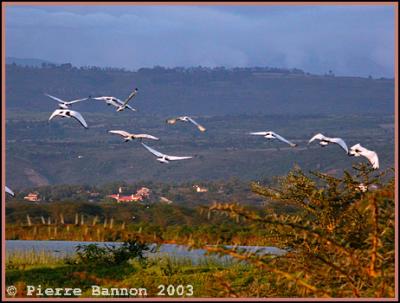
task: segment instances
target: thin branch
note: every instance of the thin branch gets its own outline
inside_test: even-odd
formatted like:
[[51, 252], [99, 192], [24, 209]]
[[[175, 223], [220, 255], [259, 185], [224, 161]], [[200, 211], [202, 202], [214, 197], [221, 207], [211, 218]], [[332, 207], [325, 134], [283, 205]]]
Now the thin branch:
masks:
[[304, 287], [315, 293], [319, 294], [323, 294], [324, 297], [332, 297], [327, 291], [319, 289], [317, 287], [310, 284], [306, 281], [288, 273], [278, 269], [269, 266], [265, 263], [258, 259], [255, 254], [249, 254], [246, 256], [240, 254], [233, 250], [229, 250], [217, 247], [206, 246], [202, 248], [208, 251], [216, 253], [220, 253], [231, 256], [237, 259], [247, 261], [259, 267], [264, 269], [282, 276], [289, 280], [294, 282], [299, 285]]

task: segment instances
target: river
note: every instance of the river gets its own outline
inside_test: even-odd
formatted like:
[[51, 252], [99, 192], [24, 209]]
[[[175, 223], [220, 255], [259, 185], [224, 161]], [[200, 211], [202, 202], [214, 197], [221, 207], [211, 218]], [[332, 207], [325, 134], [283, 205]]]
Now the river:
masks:
[[[69, 241], [48, 241], [26, 240], [6, 240], [6, 253], [21, 252], [44, 252], [52, 254], [56, 256], [63, 257], [75, 255], [77, 246], [81, 245], [96, 244], [101, 247], [107, 245], [113, 245], [117, 246], [122, 244], [122, 242], [91, 242]], [[205, 255], [206, 251], [202, 249], [193, 249], [189, 250], [187, 246], [172, 244], [162, 244], [156, 253], [148, 253], [149, 257], [167, 256], [177, 258], [184, 258], [189, 259], [195, 263], [206, 258], [211, 258]], [[285, 253], [285, 251], [274, 247], [252, 246], [238, 246], [238, 248], [243, 249], [247, 251], [256, 252], [260, 254], [268, 254], [281, 255]], [[214, 255], [212, 258], [223, 260], [229, 260], [229, 257], [218, 257]], [[230, 248], [233, 246], [225, 246]]]

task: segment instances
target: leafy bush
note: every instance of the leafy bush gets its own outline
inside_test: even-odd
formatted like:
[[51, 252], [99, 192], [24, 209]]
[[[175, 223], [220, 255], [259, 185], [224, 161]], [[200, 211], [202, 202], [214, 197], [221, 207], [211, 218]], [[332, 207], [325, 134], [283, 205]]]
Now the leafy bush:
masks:
[[120, 265], [126, 263], [132, 259], [136, 259], [142, 262], [146, 260], [147, 257], [145, 255], [146, 252], [156, 252], [156, 247], [142, 242], [138, 240], [129, 240], [118, 246], [114, 245], [106, 245], [103, 247], [98, 246], [97, 244], [81, 245], [77, 246], [76, 253], [77, 251], [77, 262], [82, 264], [91, 265]]

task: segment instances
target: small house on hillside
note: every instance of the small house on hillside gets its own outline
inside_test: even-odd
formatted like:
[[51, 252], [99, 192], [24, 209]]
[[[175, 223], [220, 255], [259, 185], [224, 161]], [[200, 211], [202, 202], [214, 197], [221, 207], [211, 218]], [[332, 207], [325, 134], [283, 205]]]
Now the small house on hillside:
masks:
[[29, 193], [28, 195], [24, 197], [24, 200], [31, 201], [31, 202], [35, 202], [40, 201], [39, 193], [37, 192], [31, 192], [33, 193]]
[[115, 194], [111, 194], [113, 195], [108, 195], [107, 197], [115, 199], [118, 203], [123, 202], [134, 202], [141, 201], [143, 200], [142, 196], [138, 196], [134, 194], [126, 196], [125, 195]]
[[196, 191], [196, 192], [200, 193], [204, 192], [208, 192], [208, 189], [203, 187], [201, 187], [198, 185], [194, 185], [194, 187]]
[[127, 195], [122, 195], [120, 194], [121, 190], [121, 188], [119, 189], [119, 193], [117, 194], [108, 195], [107, 197], [114, 199], [119, 203], [122, 202], [135, 202], [142, 201], [148, 198], [150, 193], [150, 189], [143, 187], [142, 188], [138, 190], [135, 194]]

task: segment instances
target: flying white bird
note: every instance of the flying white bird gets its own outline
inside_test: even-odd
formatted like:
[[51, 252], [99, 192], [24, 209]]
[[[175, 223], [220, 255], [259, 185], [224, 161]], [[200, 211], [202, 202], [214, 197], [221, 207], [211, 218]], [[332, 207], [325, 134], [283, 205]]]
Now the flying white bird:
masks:
[[157, 157], [157, 159], [156, 160], [162, 163], [169, 163], [169, 161], [182, 160], [194, 158], [191, 156], [186, 156], [182, 157], [174, 156], [167, 155], [160, 152], [159, 152], [143, 143], [141, 143], [145, 148]]
[[87, 124], [83, 117], [79, 112], [71, 110], [61, 109], [56, 109], [52, 114], [49, 119], [49, 121], [53, 119], [54, 117], [59, 116], [63, 118], [65, 117], [70, 118], [72, 117], [76, 119], [83, 127], [88, 128]]
[[5, 192], [14, 197], [15, 195], [13, 191], [9, 188], [6, 186], [5, 187]]
[[375, 191], [379, 189], [379, 186], [376, 184], [371, 184], [367, 185], [363, 183], [359, 183], [359, 184], [355, 186], [355, 190], [360, 192]]
[[122, 111], [126, 108], [127, 108], [133, 111], [135, 111], [137, 110], [133, 108], [127, 103], [135, 96], [137, 95], [138, 89], [136, 88], [135, 90], [131, 92], [129, 96], [123, 101], [115, 97], [111, 96], [91, 97], [90, 96], [88, 97], [95, 100], [104, 101], [105, 101], [107, 105], [112, 105], [116, 107], [117, 108], [116, 111]]
[[64, 109], [69, 109], [72, 105], [72, 104], [83, 101], [89, 99], [87, 98], [78, 99], [70, 101], [65, 101], [56, 97], [53, 96], [45, 93], [45, 95], [58, 102], [59, 102], [58, 104], [59, 108]]
[[167, 123], [170, 124], [174, 124], [178, 121], [185, 122], [190, 122], [196, 126], [201, 132], [205, 132], [206, 130], [206, 128], [201, 125], [195, 121], [195, 120], [188, 116], [179, 116], [181, 117], [171, 118], [166, 120]]
[[160, 139], [151, 135], [145, 134], [134, 134], [121, 130], [110, 130], [109, 133], [117, 134], [123, 137], [124, 137], [124, 141], [127, 142], [136, 139], [141, 139], [139, 140], [146, 139], [158, 140]]
[[368, 190], [368, 186], [367, 186], [363, 183], [361, 183], [357, 185], [355, 189], [356, 191], [367, 192]]
[[353, 156], [357, 157], [362, 156], [366, 157], [372, 165], [374, 169], [378, 169], [379, 167], [379, 161], [377, 153], [373, 151], [367, 149], [363, 147], [359, 144], [356, 144], [350, 148], [349, 156]]
[[317, 134], [309, 140], [308, 144], [309, 144], [315, 140], [320, 140], [319, 144], [324, 147], [325, 146], [326, 146], [330, 143], [335, 143], [342, 147], [346, 152], [347, 154], [348, 152], [348, 148], [345, 142], [340, 138], [333, 138], [327, 137], [323, 135], [320, 133]]
[[276, 133], [272, 131], [262, 131], [260, 132], [252, 132], [249, 134], [253, 135], [257, 135], [262, 136], [268, 139], [269, 140], [273, 139], [277, 139], [288, 144], [292, 147], [296, 147], [298, 145], [289, 141]]

